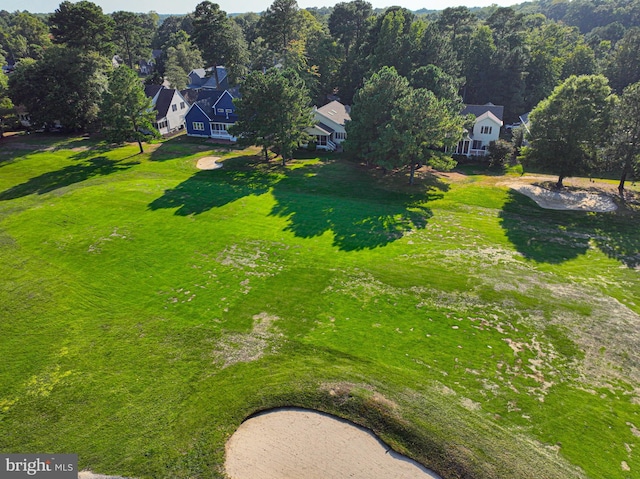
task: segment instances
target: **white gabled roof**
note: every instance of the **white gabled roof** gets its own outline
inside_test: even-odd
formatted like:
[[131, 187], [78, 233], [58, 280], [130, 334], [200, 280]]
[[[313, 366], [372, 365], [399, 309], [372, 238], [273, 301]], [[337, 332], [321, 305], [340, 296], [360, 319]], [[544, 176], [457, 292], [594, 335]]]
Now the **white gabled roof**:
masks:
[[482, 120], [487, 118], [492, 120], [493, 121], [497, 124], [501, 126], [503, 125], [503, 122], [495, 115], [490, 111], [486, 111], [486, 112], [482, 114], [476, 118], [476, 122], [478, 122]]

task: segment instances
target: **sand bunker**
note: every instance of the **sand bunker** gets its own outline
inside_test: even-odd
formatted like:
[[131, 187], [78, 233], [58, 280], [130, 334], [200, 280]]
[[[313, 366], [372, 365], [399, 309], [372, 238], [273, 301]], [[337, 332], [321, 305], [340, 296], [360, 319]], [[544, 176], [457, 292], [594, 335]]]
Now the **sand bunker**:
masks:
[[609, 212], [618, 209], [615, 203], [608, 195], [601, 193], [594, 193], [583, 191], [558, 191], [545, 189], [535, 185], [515, 181], [504, 183], [509, 187], [527, 196], [532, 199], [541, 207], [546, 209], [561, 210], [574, 210], [598, 212]]
[[197, 168], [203, 170], [211, 170], [221, 168], [222, 164], [216, 162], [221, 158], [217, 157], [204, 157], [197, 160]]
[[100, 474], [96, 474], [90, 471], [86, 470], [78, 472], [78, 479], [127, 479], [120, 476], [109, 476]]
[[227, 443], [225, 469], [231, 479], [326, 479], [335, 478], [374, 479], [441, 479], [436, 474], [410, 459], [393, 451], [368, 430], [330, 415], [308, 410], [293, 408], [285, 408], [267, 412], [250, 418], [240, 426]]

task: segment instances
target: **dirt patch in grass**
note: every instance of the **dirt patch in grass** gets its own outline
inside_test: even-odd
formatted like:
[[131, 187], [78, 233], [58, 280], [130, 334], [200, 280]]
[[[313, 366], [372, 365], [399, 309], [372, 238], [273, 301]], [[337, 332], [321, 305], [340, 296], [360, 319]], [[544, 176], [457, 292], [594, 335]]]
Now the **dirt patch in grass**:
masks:
[[264, 312], [253, 316], [253, 325], [252, 330], [248, 333], [231, 333], [224, 335], [222, 339], [217, 343], [216, 348], [213, 354], [217, 362], [222, 363], [222, 369], [238, 363], [244, 363], [258, 360], [267, 353], [275, 353], [278, 349], [278, 341], [283, 335], [273, 331], [273, 325], [279, 318]]

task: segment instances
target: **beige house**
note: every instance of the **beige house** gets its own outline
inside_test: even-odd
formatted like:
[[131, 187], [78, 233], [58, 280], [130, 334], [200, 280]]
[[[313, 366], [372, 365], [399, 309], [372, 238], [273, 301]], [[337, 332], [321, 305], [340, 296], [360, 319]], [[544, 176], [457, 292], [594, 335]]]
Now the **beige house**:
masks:
[[333, 101], [320, 108], [314, 108], [313, 113], [316, 124], [305, 131], [310, 135], [313, 136], [318, 149], [333, 151], [340, 149], [340, 145], [346, 138], [345, 123], [350, 120], [350, 108], [337, 101]]

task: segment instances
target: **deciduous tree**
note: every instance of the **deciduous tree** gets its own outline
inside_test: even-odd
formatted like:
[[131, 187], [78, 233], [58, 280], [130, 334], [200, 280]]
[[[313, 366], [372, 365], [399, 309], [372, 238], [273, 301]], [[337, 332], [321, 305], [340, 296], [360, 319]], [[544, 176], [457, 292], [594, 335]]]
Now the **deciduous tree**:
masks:
[[55, 46], [45, 50], [41, 59], [36, 61], [29, 59], [21, 61], [9, 79], [9, 93], [15, 105], [26, 106], [34, 126], [53, 126], [57, 120], [68, 130], [87, 130], [98, 119], [98, 106], [102, 92], [106, 88], [107, 80], [106, 73], [110, 67], [110, 62], [95, 52], [88, 52], [61, 46]]
[[640, 173], [640, 81], [625, 88], [613, 109], [608, 157], [613, 166], [621, 169], [621, 176], [618, 189], [622, 197], [624, 191], [625, 183], [629, 175]]
[[549, 97], [538, 104], [530, 114], [529, 146], [523, 150], [525, 161], [558, 175], [557, 187], [563, 187], [563, 178], [592, 172], [600, 160], [599, 153], [605, 142], [613, 99], [607, 79], [600, 75], [571, 76], [555, 89]]

